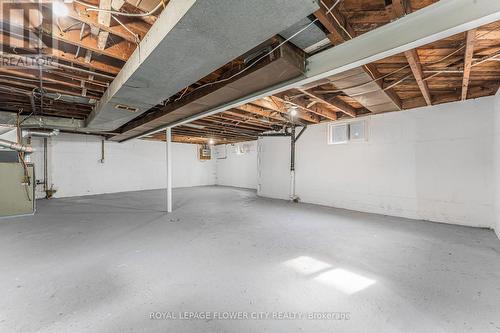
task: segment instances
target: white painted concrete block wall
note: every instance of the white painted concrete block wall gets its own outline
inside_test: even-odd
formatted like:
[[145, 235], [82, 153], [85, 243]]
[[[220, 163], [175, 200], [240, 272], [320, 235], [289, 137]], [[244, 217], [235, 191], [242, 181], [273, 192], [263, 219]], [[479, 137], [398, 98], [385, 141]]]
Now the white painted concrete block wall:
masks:
[[[105, 146], [105, 162], [100, 164], [101, 152], [101, 138], [96, 136], [62, 134], [56, 137], [50, 138], [48, 142], [48, 156], [49, 184], [53, 184], [57, 191], [54, 197], [65, 197], [141, 190], [165, 188], [166, 184], [165, 144], [161, 142], [134, 140], [122, 144], [106, 141]], [[257, 185], [257, 142], [248, 142], [249, 152], [241, 155], [236, 154], [234, 145], [227, 145], [227, 158], [223, 160], [199, 161], [197, 153], [198, 145], [173, 143], [173, 187], [186, 187], [211, 185], [215, 184], [256, 189]], [[35, 164], [37, 180], [43, 180], [43, 138], [34, 138], [32, 144], [36, 151], [32, 156], [32, 160]], [[38, 185], [37, 190], [37, 198], [44, 198], [43, 185]]]
[[[332, 145], [327, 145], [327, 124], [311, 125], [297, 143], [296, 164], [296, 192], [303, 202], [313, 203], [361, 211], [450, 223], [493, 228], [494, 224], [492, 141], [493, 143], [493, 98], [484, 98], [460, 103], [454, 103], [409, 111], [383, 114], [364, 119], [369, 121], [369, 142]], [[263, 152], [258, 156], [264, 168], [282, 164], [289, 151], [275, 142], [275, 138], [267, 138], [261, 141]], [[281, 198], [289, 191], [288, 183], [282, 179], [266, 177], [261, 187], [272, 189], [272, 192], [258, 192], [263, 196]], [[276, 150], [283, 152], [277, 155]]]
[[[111, 142], [105, 142], [105, 162], [100, 164], [101, 152], [101, 138], [93, 136], [60, 134], [62, 135], [49, 139], [49, 178], [57, 192], [54, 197], [64, 197], [162, 188], [166, 188], [166, 177], [165, 144], [160, 142], [153, 142], [141, 140], [134, 140], [122, 144]], [[215, 161], [199, 161], [197, 157], [197, 145], [173, 143], [173, 150], [174, 158], [173, 163], [174, 187], [183, 187], [209, 185], [214, 185], [216, 180], [216, 170]], [[36, 163], [38, 179], [43, 179], [43, 160], [42, 139], [36, 138], [33, 144], [38, 151], [33, 158]]]
[[[495, 227], [500, 235], [500, 106], [500, 96], [487, 98], [365, 118], [369, 124], [369, 141], [365, 143], [351, 143], [344, 145], [326, 145], [327, 124], [322, 124], [309, 127], [297, 144], [297, 192], [302, 201], [368, 212], [474, 226]], [[165, 187], [165, 143], [136, 140], [122, 144], [106, 142], [106, 162], [100, 164], [100, 137], [78, 135], [62, 135], [51, 140], [49, 159], [50, 177], [58, 190], [57, 197], [161, 188]], [[265, 197], [289, 199], [289, 138], [267, 137], [253, 143], [249, 154], [237, 156], [229, 147], [227, 159], [201, 162], [197, 159], [197, 145], [174, 144], [174, 187], [180, 187], [216, 184], [252, 188], [258, 187], [258, 194]], [[38, 179], [42, 178], [42, 139], [35, 139], [33, 145], [40, 151], [32, 156], [37, 166]]]
[[[231, 145], [232, 144], [225, 145], [226, 158], [222, 159], [216, 159], [216, 165], [217, 185], [230, 186], [253, 189], [257, 189], [257, 141], [252, 141], [239, 144]], [[237, 149], [241, 145], [245, 151], [243, 154], [239, 154]]]
[[494, 146], [494, 173], [495, 195], [494, 199], [495, 203], [495, 218], [496, 222], [495, 229], [498, 237], [500, 238], [500, 89], [495, 96], [494, 107]]
[[290, 138], [286, 137], [261, 137], [258, 141], [258, 187], [257, 192], [259, 196], [275, 198], [287, 200], [290, 196], [289, 186], [290, 184]]
[[[0, 130], [0, 139], [6, 140], [8, 141], [17, 142], [17, 131], [14, 127], [14, 129], [5, 127], [1, 127]], [[0, 147], [1, 150], [6, 150], [8, 149], [4, 148]]]

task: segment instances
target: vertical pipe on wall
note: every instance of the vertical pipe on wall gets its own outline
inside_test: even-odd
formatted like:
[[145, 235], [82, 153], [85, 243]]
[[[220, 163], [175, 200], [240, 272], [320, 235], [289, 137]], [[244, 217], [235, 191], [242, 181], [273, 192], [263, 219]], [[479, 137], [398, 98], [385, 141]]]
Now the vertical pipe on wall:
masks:
[[292, 125], [291, 130], [291, 139], [290, 166], [290, 198], [292, 201], [296, 201], [297, 199], [295, 191], [295, 144], [296, 140], [295, 129], [295, 125]]
[[494, 148], [493, 154], [494, 186], [494, 194], [493, 198], [494, 200], [495, 222], [494, 226], [493, 226], [498, 237], [500, 240], [500, 90], [498, 90], [495, 96], [494, 101], [494, 142], [493, 146]]
[[105, 140], [103, 140], [105, 139], [101, 140], [101, 156], [100, 163], [104, 164], [105, 160]]
[[45, 196], [47, 199], [49, 197], [48, 192], [48, 144], [48, 140], [45, 136], [43, 139], [43, 143], [44, 147], [43, 146], [44, 151], [43, 156], [43, 162], [44, 168], [43, 166], [44, 176], [43, 185]]
[[167, 178], [166, 201], [166, 209], [167, 213], [173, 212], [172, 211], [172, 161], [171, 134], [171, 127], [167, 127], [166, 132], [166, 174]]

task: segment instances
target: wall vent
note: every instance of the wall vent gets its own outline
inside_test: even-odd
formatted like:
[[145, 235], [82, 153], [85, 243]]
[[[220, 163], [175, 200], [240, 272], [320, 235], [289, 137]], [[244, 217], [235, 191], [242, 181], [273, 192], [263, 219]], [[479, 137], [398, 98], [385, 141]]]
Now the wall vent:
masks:
[[121, 104], [117, 104], [116, 106], [115, 104], [115, 108], [117, 109], [126, 111], [131, 112], [137, 112], [138, 110], [138, 108], [136, 108], [129, 106]]

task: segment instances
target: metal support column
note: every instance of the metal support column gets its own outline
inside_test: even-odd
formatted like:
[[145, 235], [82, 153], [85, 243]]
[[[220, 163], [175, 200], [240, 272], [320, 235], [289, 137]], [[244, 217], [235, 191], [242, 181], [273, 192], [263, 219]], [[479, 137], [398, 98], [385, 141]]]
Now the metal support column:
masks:
[[294, 123], [291, 128], [291, 144], [290, 165], [290, 200], [295, 201], [298, 199], [296, 195], [295, 186], [295, 153], [296, 131], [296, 127]]
[[290, 130], [291, 141], [290, 144], [291, 149], [290, 160], [290, 200], [297, 202], [300, 200], [296, 193], [296, 189], [295, 168], [296, 144], [298, 140], [306, 130], [307, 126], [302, 127], [298, 135], [296, 135], [296, 126], [297, 125], [293, 124]]
[[43, 162], [44, 166], [44, 175], [43, 186], [44, 190], [45, 198], [49, 199], [48, 190], [48, 138], [43, 138], [44, 150], [43, 158], [44, 158]]
[[166, 174], [167, 178], [166, 199], [166, 209], [167, 213], [172, 212], [172, 159], [171, 136], [171, 127], [167, 127], [166, 130]]

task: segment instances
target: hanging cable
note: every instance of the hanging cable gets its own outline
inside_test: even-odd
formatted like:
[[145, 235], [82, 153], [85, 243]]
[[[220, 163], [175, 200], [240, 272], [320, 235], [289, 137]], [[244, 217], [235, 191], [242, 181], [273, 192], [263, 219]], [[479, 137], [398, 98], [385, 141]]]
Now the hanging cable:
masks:
[[128, 32], [133, 36], [134, 36], [136, 44], [138, 44], [140, 43], [140, 39], [139, 36], [132, 31], [123, 23], [114, 15], [111, 15], [112, 18], [119, 24]]
[[[354, 38], [344, 26], [344, 25], [340, 23], [338, 19], [331, 11], [327, 11], [326, 15], [330, 15], [341, 29], [343, 30], [350, 39], [352, 39]], [[374, 79], [376, 78], [372, 71], [370, 69], [367, 65], [363, 65], [363, 66], [370, 74]], [[328, 6], [323, 2], [325, 1], [321, 1], [321, 3], [327, 10], [328, 8]]]
[[[271, 54], [282, 46], [289, 41], [301, 33], [306, 30], [318, 21], [318, 17], [311, 22], [307, 25], [296, 32], [293, 35], [286, 39], [268, 52], [258, 58], [248, 66], [236, 73], [226, 78], [207, 83], [197, 87], [188, 93], [184, 95], [184, 97], [188, 96], [198, 90], [211, 85], [228, 81], [240, 75], [248, 70]], [[328, 15], [338, 4], [342, 0], [337, 0], [327, 12]]]
[[[23, 167], [24, 172], [23, 185], [24, 185], [27, 197], [31, 203], [32, 199], [29, 194], [28, 188], [31, 184], [31, 177], [30, 177], [28, 168], [24, 158], [25, 157], [25, 153], [23, 151], [19, 151], [18, 154], [19, 159]], [[17, 143], [21, 144], [22, 138], [22, 132], [21, 127], [20, 116], [18, 112], [17, 119], [17, 127]]]

